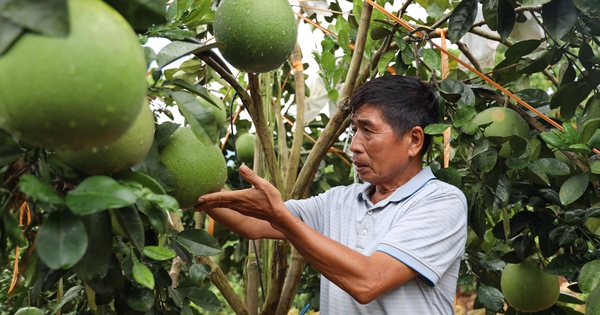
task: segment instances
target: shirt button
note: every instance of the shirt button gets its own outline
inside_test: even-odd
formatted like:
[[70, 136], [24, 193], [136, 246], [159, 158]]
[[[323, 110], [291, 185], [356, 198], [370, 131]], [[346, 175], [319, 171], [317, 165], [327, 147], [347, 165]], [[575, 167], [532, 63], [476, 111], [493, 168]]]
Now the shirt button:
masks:
[[366, 235], [367, 234], [367, 230], [365, 229], [364, 228], [361, 232], [362, 235]]
[[368, 215], [372, 215], [373, 213], [372, 209], [371, 211], [370, 209], [367, 213]]

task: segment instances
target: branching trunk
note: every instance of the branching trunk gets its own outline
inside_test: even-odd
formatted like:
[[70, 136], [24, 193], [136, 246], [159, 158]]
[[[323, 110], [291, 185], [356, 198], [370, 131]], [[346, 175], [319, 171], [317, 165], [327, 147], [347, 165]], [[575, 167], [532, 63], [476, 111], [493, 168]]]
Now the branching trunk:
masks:
[[298, 288], [300, 284], [302, 274], [306, 265], [306, 261], [294, 247], [292, 247], [290, 260], [290, 264], [284, 285], [280, 302], [277, 309], [275, 313], [277, 315], [283, 315], [287, 314], [292, 305], [295, 296]]
[[[213, 262], [209, 257], [201, 256], [197, 256], [196, 261], [201, 264], [206, 264], [210, 266], [211, 272], [208, 277], [211, 282], [216, 286], [236, 314], [241, 315], [250, 315], [249, 312], [241, 298], [238, 296], [229, 283], [226, 277], [218, 265]], [[183, 231], [184, 228], [180, 217], [173, 213], [169, 212], [169, 228], [176, 231]]]
[[266, 315], [270, 315], [274, 314], [278, 306], [288, 266], [287, 258], [290, 248], [289, 241], [277, 240], [279, 241], [275, 241], [273, 255], [273, 262], [271, 268], [272, 277], [269, 285], [267, 297], [262, 309], [261, 314]]
[[260, 245], [259, 241], [250, 240], [248, 251], [248, 256], [246, 262], [246, 276], [245, 297], [246, 305], [248, 309], [252, 315], [258, 315], [259, 299], [259, 295], [258, 297], [260, 279], [258, 261], [258, 256]]

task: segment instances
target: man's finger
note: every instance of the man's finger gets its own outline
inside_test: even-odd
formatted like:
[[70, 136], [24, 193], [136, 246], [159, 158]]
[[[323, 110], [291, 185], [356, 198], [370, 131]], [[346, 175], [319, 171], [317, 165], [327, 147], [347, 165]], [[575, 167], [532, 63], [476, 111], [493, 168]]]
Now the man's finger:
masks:
[[252, 170], [247, 166], [246, 165], [242, 165], [239, 169], [239, 171], [243, 178], [253, 185], [255, 187], [261, 187], [264, 180], [264, 179], [259, 176]]

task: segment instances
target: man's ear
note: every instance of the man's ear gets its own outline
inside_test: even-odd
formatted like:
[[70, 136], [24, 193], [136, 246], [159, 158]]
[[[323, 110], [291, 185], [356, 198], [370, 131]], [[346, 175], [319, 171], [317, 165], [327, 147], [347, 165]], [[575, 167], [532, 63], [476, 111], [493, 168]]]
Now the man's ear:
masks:
[[419, 126], [416, 126], [407, 132], [407, 136], [411, 139], [408, 141], [410, 141], [408, 150], [408, 154], [411, 158], [412, 157], [419, 155], [423, 146], [424, 142], [424, 137], [425, 137], [423, 128]]

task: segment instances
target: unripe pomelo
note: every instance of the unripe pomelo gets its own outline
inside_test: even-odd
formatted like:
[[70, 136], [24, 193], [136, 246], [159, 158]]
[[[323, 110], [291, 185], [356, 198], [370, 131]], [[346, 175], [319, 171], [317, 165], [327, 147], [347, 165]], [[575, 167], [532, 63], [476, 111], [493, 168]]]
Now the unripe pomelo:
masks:
[[237, 154], [237, 158], [241, 161], [247, 163], [253, 162], [254, 157], [255, 143], [255, 135], [250, 133], [243, 133], [237, 137], [235, 143], [235, 147]]
[[31, 145], [55, 149], [78, 149], [94, 147], [110, 143], [122, 135], [131, 125], [141, 109], [146, 91], [146, 61], [137, 36], [125, 19], [103, 1], [97, 0], [68, 0], [70, 33], [64, 37], [49, 36], [28, 32], [22, 35], [0, 59], [0, 127]]
[[295, 46], [297, 37], [297, 30], [294, 12], [287, 0], [222, 0], [217, 8], [214, 23], [214, 31], [216, 40], [225, 44], [226, 48], [220, 49], [222, 56], [235, 68], [253, 73], [261, 73], [274, 70], [289, 58]]
[[160, 161], [168, 168], [174, 179], [174, 190], [167, 193], [177, 200], [181, 209], [191, 208], [198, 204], [197, 199], [202, 195], [213, 192], [219, 191], [225, 184], [227, 177], [227, 171], [225, 159], [220, 149], [215, 145], [208, 145], [200, 141], [190, 127], [180, 127], [166, 140], [159, 147]]
[[76, 150], [57, 150], [56, 153], [69, 166], [82, 172], [89, 174], [112, 174], [129, 168], [141, 161], [147, 154], [152, 146], [155, 128], [153, 111], [149, 108], [147, 101], [131, 127], [120, 137], [116, 140], [106, 145], [98, 147]]
[[210, 106], [214, 111], [215, 120], [218, 132], [222, 129], [225, 123], [227, 116], [225, 105], [221, 99], [211, 94], [208, 95], [212, 100], [214, 104], [211, 103], [203, 98], [198, 96], [197, 98], [200, 102], [206, 106]]
[[557, 276], [548, 274], [539, 268], [536, 261], [532, 259], [528, 259], [519, 264], [507, 264], [501, 276], [501, 290], [507, 302], [515, 309], [522, 312], [535, 312], [547, 309], [553, 305], [558, 299], [560, 292], [560, 286]]
[[530, 133], [528, 124], [523, 117], [513, 110], [503, 107], [492, 107], [484, 110], [476, 115], [473, 119], [473, 123], [482, 126], [489, 124], [484, 130], [484, 135], [491, 141], [497, 144], [501, 144], [509, 140], [513, 136], [519, 136], [523, 138], [530, 139]]
[[585, 314], [588, 315], [600, 315], [600, 286], [599, 286], [590, 292], [587, 298], [585, 305]]
[[36, 307], [31, 306], [27, 307], [23, 307], [16, 311], [15, 315], [44, 315], [44, 312], [38, 308]]

